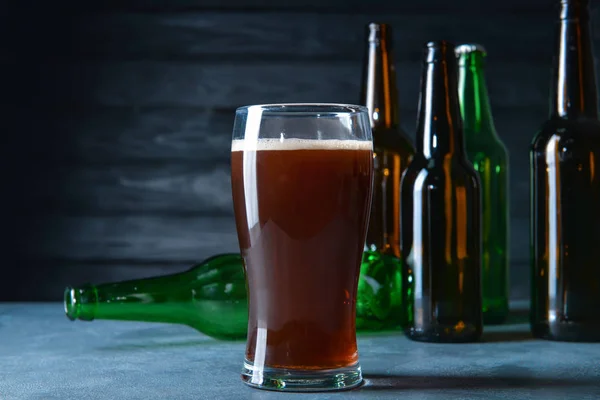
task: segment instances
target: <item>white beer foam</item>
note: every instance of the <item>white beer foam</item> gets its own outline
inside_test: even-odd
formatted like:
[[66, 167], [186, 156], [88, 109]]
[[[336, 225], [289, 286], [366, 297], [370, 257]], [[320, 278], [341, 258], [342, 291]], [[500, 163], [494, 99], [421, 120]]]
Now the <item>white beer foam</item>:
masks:
[[233, 140], [231, 150], [232, 152], [241, 151], [278, 151], [301, 150], [372, 150], [373, 146], [372, 141], [329, 139], [325, 140], [307, 139], [290, 138], [288, 139], [271, 139], [245, 140], [241, 139]]

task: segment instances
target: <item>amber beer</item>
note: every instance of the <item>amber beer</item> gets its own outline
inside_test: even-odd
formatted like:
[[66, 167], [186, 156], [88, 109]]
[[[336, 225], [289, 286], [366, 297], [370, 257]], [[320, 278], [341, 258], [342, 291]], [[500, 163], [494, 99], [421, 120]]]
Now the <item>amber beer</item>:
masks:
[[232, 144], [232, 187], [238, 235], [249, 287], [249, 323], [246, 358], [249, 362], [274, 368], [318, 370], [346, 367], [357, 363], [358, 357], [355, 335], [355, 306], [357, 282], [367, 226], [372, 180], [372, 141], [349, 140], [259, 139], [254, 141], [234, 140]]

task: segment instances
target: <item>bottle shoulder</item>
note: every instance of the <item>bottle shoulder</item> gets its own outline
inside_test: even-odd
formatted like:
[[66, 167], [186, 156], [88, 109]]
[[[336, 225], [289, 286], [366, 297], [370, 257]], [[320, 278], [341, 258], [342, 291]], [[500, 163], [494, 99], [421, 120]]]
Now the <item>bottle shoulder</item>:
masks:
[[435, 182], [451, 180], [458, 183], [469, 184], [476, 187], [480, 185], [479, 177], [472, 163], [465, 158], [461, 157], [454, 157], [447, 160], [427, 159], [420, 154], [417, 154], [407, 169], [405, 176], [405, 180], [415, 182], [418, 180], [431, 184]]
[[586, 118], [571, 119], [557, 118], [552, 118], [543, 123], [531, 142], [531, 151], [545, 150], [550, 141], [557, 142], [558, 145], [563, 147], [574, 146], [590, 146], [595, 150], [600, 150], [600, 123], [598, 120]]

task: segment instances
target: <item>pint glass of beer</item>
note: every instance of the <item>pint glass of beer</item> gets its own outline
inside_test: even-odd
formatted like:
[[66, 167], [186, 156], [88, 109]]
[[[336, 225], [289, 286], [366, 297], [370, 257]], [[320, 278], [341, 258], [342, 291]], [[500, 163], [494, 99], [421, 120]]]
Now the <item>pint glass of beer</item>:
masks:
[[365, 239], [371, 200], [373, 165], [372, 137], [367, 110], [361, 106], [337, 104], [274, 104], [248, 106], [237, 109], [234, 123], [231, 160], [233, 201], [239, 244], [247, 278], [249, 302], [248, 336], [242, 380], [250, 386], [266, 389], [296, 391], [333, 390], [355, 387], [361, 383], [362, 377], [358, 357], [355, 328], [355, 307], [360, 265]]

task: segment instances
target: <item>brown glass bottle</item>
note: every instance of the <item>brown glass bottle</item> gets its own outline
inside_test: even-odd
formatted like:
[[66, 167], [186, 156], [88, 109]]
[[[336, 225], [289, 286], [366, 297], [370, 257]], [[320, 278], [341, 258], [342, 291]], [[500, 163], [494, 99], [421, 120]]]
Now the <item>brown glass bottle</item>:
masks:
[[392, 32], [388, 24], [370, 23], [367, 27], [367, 44], [363, 72], [360, 103], [368, 108], [373, 135], [374, 153], [374, 182], [372, 203], [366, 245], [369, 250], [400, 257], [399, 231], [400, 227], [400, 183], [402, 175], [414, 154], [414, 149], [407, 135], [399, 125], [399, 116], [398, 95], [392, 49]]
[[600, 341], [600, 125], [598, 118], [597, 91], [590, 32], [590, 18], [587, 0], [572, 0], [560, 2], [560, 17], [557, 25], [557, 49], [554, 64], [550, 117], [533, 139], [530, 151], [531, 179], [531, 241], [532, 263], [531, 325], [533, 335], [540, 338], [565, 341]]
[[401, 219], [401, 250], [403, 258], [403, 282], [404, 330], [408, 337], [414, 340], [436, 342], [467, 342], [479, 340], [482, 332], [481, 245], [480, 184], [478, 175], [466, 156], [457, 85], [457, 64], [454, 45], [445, 41], [427, 43], [421, 86], [417, 130], [417, 153], [405, 173], [401, 185], [402, 204]]

